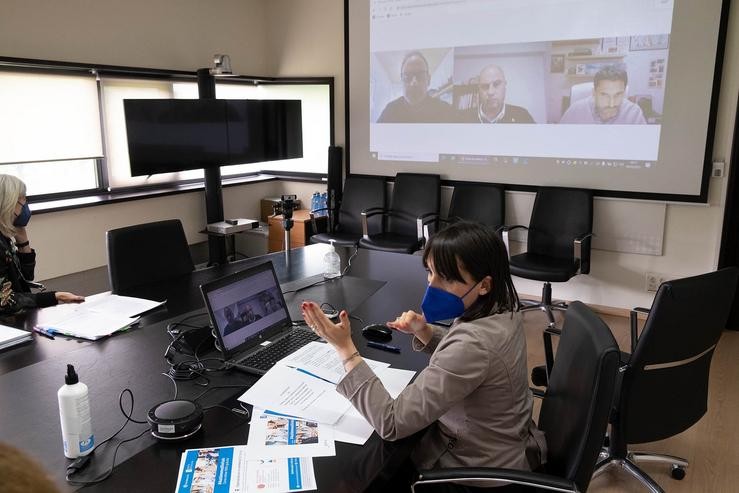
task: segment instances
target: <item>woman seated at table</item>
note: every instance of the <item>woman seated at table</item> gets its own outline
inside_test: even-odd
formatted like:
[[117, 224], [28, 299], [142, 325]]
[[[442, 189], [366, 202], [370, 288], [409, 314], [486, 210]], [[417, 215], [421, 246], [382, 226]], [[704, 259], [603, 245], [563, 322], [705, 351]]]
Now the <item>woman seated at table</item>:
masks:
[[0, 174], [0, 313], [12, 313], [27, 308], [52, 306], [58, 303], [77, 303], [85, 301], [83, 297], [67, 292], [47, 292], [31, 293], [31, 282], [34, 277], [36, 251], [31, 248], [26, 229], [31, 216], [31, 212], [26, 199], [26, 186], [21, 180], [12, 175]]
[[[339, 324], [333, 324], [322, 312], [316, 303], [306, 302], [301, 306], [308, 325], [336, 349], [347, 373], [337, 386], [337, 391], [348, 398], [384, 440], [397, 440], [429, 427], [410, 458], [419, 470], [453, 467], [501, 467], [527, 470], [538, 467], [545, 456], [544, 434], [532, 422], [533, 397], [528, 385], [526, 344], [517, 294], [511, 278], [505, 245], [493, 231], [477, 224], [461, 222], [449, 226], [432, 237], [423, 253], [423, 262], [428, 272], [428, 287], [422, 303], [423, 315], [408, 310], [386, 325], [413, 336], [413, 349], [431, 353], [429, 364], [396, 399], [392, 399], [378, 378], [360, 356], [351, 338], [350, 321], [346, 311], [341, 311]], [[452, 327], [447, 330], [432, 323], [455, 318]]]

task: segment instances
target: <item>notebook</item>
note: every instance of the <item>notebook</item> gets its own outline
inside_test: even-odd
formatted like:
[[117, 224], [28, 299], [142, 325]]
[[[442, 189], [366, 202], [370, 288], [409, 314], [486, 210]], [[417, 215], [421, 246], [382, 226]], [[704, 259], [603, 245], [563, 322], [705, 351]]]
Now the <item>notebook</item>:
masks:
[[303, 324], [293, 324], [271, 261], [269, 261], [200, 286], [218, 345], [227, 364], [242, 371], [257, 375], [264, 375], [276, 362], [307, 344], [320, 338]]
[[3, 325], [0, 325], [0, 350], [12, 347], [32, 340], [32, 334], [27, 331]]

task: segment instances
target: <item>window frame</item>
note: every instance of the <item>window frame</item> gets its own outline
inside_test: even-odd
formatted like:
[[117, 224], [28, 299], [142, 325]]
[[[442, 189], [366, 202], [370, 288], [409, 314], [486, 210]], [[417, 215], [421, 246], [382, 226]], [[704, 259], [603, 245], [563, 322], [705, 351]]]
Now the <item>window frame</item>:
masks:
[[[166, 194], [190, 192], [204, 188], [204, 179], [190, 179], [174, 180], [162, 183], [119, 188], [111, 190], [108, 176], [106, 138], [103, 136], [103, 153], [105, 157], [97, 159], [95, 164], [98, 186], [94, 189], [81, 190], [34, 195], [28, 197], [30, 203], [44, 203], [40, 212], [49, 212], [53, 210], [63, 210], [121, 201], [142, 199]], [[61, 74], [78, 75], [86, 72], [96, 75], [101, 128], [104, 136], [106, 131], [103, 112], [103, 94], [101, 88], [101, 77], [126, 78], [197, 82], [197, 71], [189, 71], [94, 64], [9, 57], [0, 56], [0, 71], [26, 72], [44, 74]], [[243, 75], [217, 79], [218, 84], [281, 85], [327, 85], [329, 92], [329, 145], [335, 146], [335, 82], [333, 76], [276, 77]], [[286, 178], [295, 181], [323, 182], [327, 179], [328, 170], [324, 173], [289, 171], [275, 171], [265, 168], [254, 172], [231, 175], [222, 178], [222, 186], [229, 186], [257, 181], [262, 181]], [[61, 205], [64, 203], [87, 197], [94, 199], [89, 202], [81, 202], [77, 205]], [[53, 204], [57, 201], [61, 204], [57, 207]]]

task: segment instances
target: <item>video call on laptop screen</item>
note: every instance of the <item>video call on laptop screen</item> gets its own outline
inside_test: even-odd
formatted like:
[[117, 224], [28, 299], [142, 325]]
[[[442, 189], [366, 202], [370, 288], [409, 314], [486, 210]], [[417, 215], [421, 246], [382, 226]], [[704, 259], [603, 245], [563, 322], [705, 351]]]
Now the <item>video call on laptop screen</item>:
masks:
[[286, 322], [289, 316], [283, 303], [280, 288], [271, 269], [267, 269], [210, 292], [208, 296], [215, 323], [224, 343], [224, 350], [230, 351], [253, 338], [263, 331], [267, 329]]

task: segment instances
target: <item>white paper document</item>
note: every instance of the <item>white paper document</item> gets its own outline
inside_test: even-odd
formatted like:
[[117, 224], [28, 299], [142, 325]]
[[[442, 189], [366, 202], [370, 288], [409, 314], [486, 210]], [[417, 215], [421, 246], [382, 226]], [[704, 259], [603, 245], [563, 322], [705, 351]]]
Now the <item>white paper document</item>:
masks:
[[261, 409], [255, 407], [252, 412], [248, 440], [246, 447], [249, 458], [255, 459], [301, 457], [336, 456], [334, 438], [334, 432], [331, 426], [313, 421], [282, 416], [268, 413]]
[[[335, 350], [331, 345], [317, 341], [313, 341], [279, 361], [278, 363], [290, 367], [299, 369], [309, 374], [323, 379], [337, 385], [346, 374], [342, 363]], [[364, 358], [366, 362], [376, 373], [379, 369], [389, 367], [389, 363], [381, 362]]]
[[0, 349], [8, 348], [18, 344], [32, 340], [32, 334], [27, 331], [4, 325], [0, 325]]
[[114, 295], [108, 292], [87, 296], [85, 302], [77, 304], [62, 304], [38, 310], [37, 326], [43, 328], [52, 333], [57, 333], [70, 336], [93, 340], [108, 336], [115, 332], [126, 329], [138, 320], [137, 315], [157, 307], [165, 303], [150, 300]]
[[291, 492], [317, 489], [312, 458], [295, 458], [250, 460], [245, 446], [202, 449], [186, 450], [182, 455], [175, 493], [200, 493], [204, 492], [223, 493], [244, 493], [253, 492], [274, 493]]
[[273, 367], [238, 399], [242, 402], [288, 415], [313, 420], [327, 424], [334, 424], [351, 406], [350, 402], [337, 392], [335, 384], [294, 368], [278, 364]]

